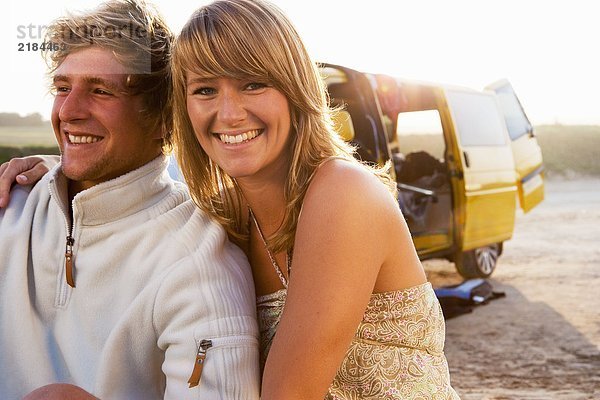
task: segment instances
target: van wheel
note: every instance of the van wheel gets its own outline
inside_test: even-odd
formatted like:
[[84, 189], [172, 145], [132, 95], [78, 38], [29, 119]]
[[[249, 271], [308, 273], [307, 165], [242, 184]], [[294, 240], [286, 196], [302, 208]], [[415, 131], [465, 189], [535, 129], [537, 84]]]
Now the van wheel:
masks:
[[502, 248], [501, 244], [496, 243], [471, 250], [462, 253], [461, 259], [456, 261], [456, 267], [459, 274], [468, 279], [473, 278], [488, 278], [494, 271]]

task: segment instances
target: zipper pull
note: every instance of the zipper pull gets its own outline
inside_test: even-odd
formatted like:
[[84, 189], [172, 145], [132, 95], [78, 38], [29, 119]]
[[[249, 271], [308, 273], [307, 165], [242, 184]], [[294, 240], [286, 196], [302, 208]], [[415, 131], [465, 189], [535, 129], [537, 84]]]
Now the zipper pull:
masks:
[[188, 381], [190, 388], [198, 386], [202, 373], [203, 367], [206, 357], [206, 353], [208, 348], [212, 347], [212, 341], [204, 339], [200, 342], [197, 353], [192, 373]]
[[74, 288], [75, 286], [73, 275], [73, 254], [72, 247], [74, 244], [74, 240], [71, 236], [67, 236], [66, 242], [66, 246], [65, 259], [66, 280], [69, 285]]

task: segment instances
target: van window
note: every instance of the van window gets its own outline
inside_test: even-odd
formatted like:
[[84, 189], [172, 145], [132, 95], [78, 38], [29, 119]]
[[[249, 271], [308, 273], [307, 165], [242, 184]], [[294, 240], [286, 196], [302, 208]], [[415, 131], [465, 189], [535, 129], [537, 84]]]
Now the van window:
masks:
[[[392, 153], [396, 175], [398, 182], [411, 184], [422, 188], [439, 189], [446, 183], [445, 142], [441, 120], [438, 110], [424, 110], [420, 111], [402, 112], [398, 114], [396, 134], [397, 144], [397, 153]], [[405, 205], [409, 202], [412, 195], [408, 195], [404, 197]]]
[[[377, 112], [376, 108], [370, 109], [368, 104], [375, 104], [374, 98], [367, 98], [368, 93], [362, 93], [359, 78], [361, 76], [356, 76], [353, 82], [341, 81], [328, 84], [328, 90], [332, 107], [342, 107], [349, 117], [353, 127], [354, 135], [351, 143], [357, 147], [357, 156], [363, 161], [369, 162], [377, 164], [380, 160], [382, 151], [381, 146], [385, 145], [385, 137], [379, 138], [385, 135], [383, 126], [377, 124], [376, 117], [381, 121], [379, 114], [374, 115], [373, 111]], [[362, 75], [362, 84], [367, 79]]]
[[398, 143], [398, 148], [401, 153], [406, 154], [417, 151], [425, 151], [434, 157], [441, 160], [444, 160], [445, 144], [440, 115], [438, 110], [424, 110], [426, 111], [403, 112], [398, 114], [396, 132]]
[[506, 145], [505, 132], [505, 123], [502, 118], [499, 111], [496, 100], [493, 96], [478, 93], [474, 93], [453, 91], [448, 91], [447, 96], [450, 107], [454, 115], [455, 122], [458, 130], [461, 143], [464, 146], [479, 146], [502, 145]]
[[532, 127], [525, 115], [519, 101], [509, 85], [496, 90], [501, 109], [504, 114], [507, 127], [510, 137], [513, 141], [526, 134], [532, 131]]

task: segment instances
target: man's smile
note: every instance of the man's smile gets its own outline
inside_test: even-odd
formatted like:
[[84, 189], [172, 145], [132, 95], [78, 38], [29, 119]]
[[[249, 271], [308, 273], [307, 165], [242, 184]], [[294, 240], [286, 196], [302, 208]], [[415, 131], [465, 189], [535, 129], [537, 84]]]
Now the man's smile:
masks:
[[88, 144], [95, 143], [103, 139], [104, 138], [96, 136], [90, 135], [76, 135], [68, 133], [67, 132], [67, 137], [70, 144]]

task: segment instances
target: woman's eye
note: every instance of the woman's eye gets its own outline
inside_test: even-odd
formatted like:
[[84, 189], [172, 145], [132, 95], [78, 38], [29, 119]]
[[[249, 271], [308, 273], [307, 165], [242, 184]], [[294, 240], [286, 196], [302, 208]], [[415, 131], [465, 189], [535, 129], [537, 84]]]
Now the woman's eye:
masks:
[[263, 83], [255, 82], [251, 82], [246, 85], [246, 89], [251, 91], [256, 90], [262, 89], [268, 86], [267, 84]]
[[214, 88], [206, 87], [200, 87], [195, 89], [194, 89], [192, 93], [193, 95], [197, 95], [208, 96], [212, 95], [216, 93], [216, 91]]

